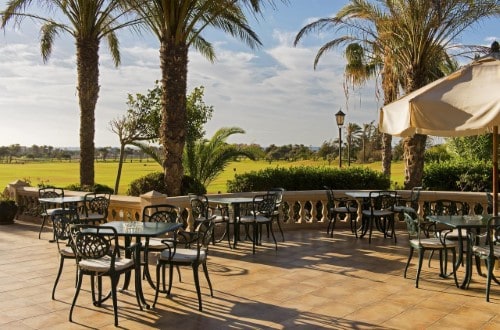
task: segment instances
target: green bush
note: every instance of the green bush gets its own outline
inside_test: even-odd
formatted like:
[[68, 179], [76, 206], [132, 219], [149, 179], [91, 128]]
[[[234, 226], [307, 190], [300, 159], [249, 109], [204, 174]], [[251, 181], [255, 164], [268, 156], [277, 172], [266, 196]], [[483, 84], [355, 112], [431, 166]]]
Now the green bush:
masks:
[[113, 194], [114, 192], [113, 188], [110, 187], [105, 185], [99, 184], [94, 184], [94, 186], [82, 186], [79, 184], [71, 184], [73, 185], [69, 185], [64, 188], [65, 190], [78, 191], [85, 192], [106, 193]]
[[438, 162], [428, 163], [424, 168], [423, 183], [423, 188], [429, 190], [462, 191], [483, 191], [486, 189], [492, 190], [492, 166], [491, 162], [475, 161], [456, 161]]
[[[164, 182], [164, 172], [154, 172], [132, 181], [127, 191], [127, 195], [134, 196], [139, 196], [150, 191], [154, 190], [158, 192], [166, 194], [166, 188]], [[182, 180], [181, 195], [187, 195], [188, 193], [205, 194], [207, 189], [198, 181], [193, 178], [188, 176], [184, 176]]]
[[282, 187], [288, 190], [296, 191], [305, 190], [316, 190], [323, 189], [324, 185], [337, 189], [389, 189], [391, 180], [380, 172], [366, 168], [356, 167], [352, 167], [345, 169], [334, 169], [323, 167], [303, 167], [297, 167], [285, 168], [281, 167], [271, 168], [236, 175], [234, 179], [227, 182], [228, 192], [264, 191], [274, 187]]

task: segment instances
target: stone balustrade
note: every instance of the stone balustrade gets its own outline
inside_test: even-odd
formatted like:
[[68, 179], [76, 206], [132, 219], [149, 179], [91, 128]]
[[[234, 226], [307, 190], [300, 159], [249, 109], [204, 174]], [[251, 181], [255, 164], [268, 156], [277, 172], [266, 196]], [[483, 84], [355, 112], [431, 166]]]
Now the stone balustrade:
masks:
[[[286, 191], [283, 196], [283, 203], [280, 213], [283, 230], [289, 230], [315, 227], [319, 228], [326, 227], [327, 203], [327, 198], [324, 190], [311, 190], [307, 191]], [[147, 205], [166, 203], [175, 205], [180, 208], [183, 219], [189, 224], [193, 223], [188, 196], [168, 197], [157, 192], [149, 192], [139, 197], [116, 195], [111, 195], [111, 200], [108, 220], [141, 220], [142, 208]], [[32, 187], [21, 181], [17, 181], [8, 185], [7, 189], [11, 197], [15, 199], [20, 208], [16, 219], [39, 223], [40, 206], [38, 200], [38, 188]], [[467, 192], [433, 191], [421, 191], [419, 201], [419, 213], [423, 214], [424, 202], [442, 199], [447, 199], [461, 201], [468, 203], [471, 214], [479, 210], [483, 213], [487, 213], [487, 199], [485, 193]], [[234, 196], [245, 197], [252, 196], [256, 193], [230, 193], [217, 195], [224, 197]], [[85, 195], [85, 192], [65, 191], [65, 196]], [[334, 191], [336, 197], [347, 197], [343, 189]], [[399, 195], [406, 197], [410, 196], [410, 191], [398, 190]], [[348, 226], [347, 222], [341, 220], [336, 227]]]

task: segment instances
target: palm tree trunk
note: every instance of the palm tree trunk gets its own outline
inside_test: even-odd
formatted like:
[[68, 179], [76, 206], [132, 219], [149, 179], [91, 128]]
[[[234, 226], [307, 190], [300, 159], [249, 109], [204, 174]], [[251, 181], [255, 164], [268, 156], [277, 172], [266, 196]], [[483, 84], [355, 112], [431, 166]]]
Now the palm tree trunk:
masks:
[[121, 178], [122, 166], [123, 166], [125, 151], [125, 145], [123, 142], [120, 147], [120, 153], [118, 166], [117, 175], [115, 183], [114, 194], [118, 194], [119, 185]]
[[412, 137], [406, 137], [404, 140], [404, 148], [405, 170], [405, 180], [404, 184], [406, 189], [410, 189], [414, 187], [422, 185], [423, 172], [424, 164], [424, 155], [426, 143], [427, 135], [416, 134]]
[[89, 40], [83, 39], [77, 39], [76, 44], [78, 91], [80, 110], [80, 182], [81, 186], [94, 186], [94, 156], [95, 148], [94, 144], [95, 128], [95, 109], [99, 92], [99, 84], [98, 80], [99, 74], [98, 63], [99, 57], [98, 53], [99, 49], [99, 41], [96, 37]]
[[382, 145], [383, 149], [382, 156], [382, 160], [383, 174], [389, 177], [390, 177], [391, 173], [392, 151], [392, 135], [384, 133], [382, 135]]
[[162, 99], [162, 121], [160, 129], [160, 141], [164, 148], [164, 160], [163, 164], [166, 190], [167, 196], [177, 196], [181, 194], [181, 187], [183, 172], [182, 158], [186, 135], [186, 100], [187, 78], [188, 48], [186, 44], [175, 43], [172, 39], [165, 38], [161, 40], [160, 51], [160, 58], [162, 74], [162, 86], [163, 90]]

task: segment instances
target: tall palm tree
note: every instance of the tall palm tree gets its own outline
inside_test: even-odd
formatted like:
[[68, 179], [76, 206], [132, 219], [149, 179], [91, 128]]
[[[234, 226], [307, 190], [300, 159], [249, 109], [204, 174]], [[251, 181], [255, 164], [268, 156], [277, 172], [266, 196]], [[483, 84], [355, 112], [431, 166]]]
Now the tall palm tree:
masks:
[[262, 45], [259, 38], [248, 25], [242, 6], [246, 4], [257, 14], [261, 11], [260, 3], [264, 0], [248, 0], [244, 1], [230, 0], [130, 0], [137, 13], [144, 19], [146, 26], [158, 39], [160, 43], [160, 50], [161, 82], [164, 93], [162, 99], [162, 119], [160, 131], [160, 141], [164, 148], [164, 161], [165, 183], [168, 195], [175, 196], [181, 194], [181, 182], [183, 174], [182, 158], [186, 136], [186, 92], [189, 48], [193, 47], [208, 59], [214, 62], [215, 56], [213, 45], [202, 37], [202, 33], [208, 27], [221, 30], [242, 40], [252, 48]]
[[[24, 18], [29, 17], [43, 22], [40, 31], [40, 38], [42, 58], [46, 62], [52, 52], [54, 40], [60, 33], [67, 33], [75, 39], [77, 70], [77, 87], [80, 110], [80, 185], [85, 186], [94, 186], [94, 162], [95, 110], [99, 92], [99, 47], [102, 39], [106, 38], [114, 64], [118, 66], [120, 61], [119, 45], [115, 30], [128, 26], [136, 24], [138, 20], [131, 20], [123, 19], [127, 12], [121, 8], [121, 0], [42, 0], [38, 1], [26, 0], [12, 0], [7, 3], [7, 8], [2, 12], [1, 23], [1, 28], [5, 28], [6, 24], [13, 19], [17, 24]], [[34, 3], [38, 4], [40, 9], [46, 10], [48, 16], [44, 17], [34, 13], [29, 13], [28, 8]], [[54, 15], [55, 11], [59, 15]]]
[[184, 166], [188, 175], [196, 179], [206, 187], [221, 173], [230, 162], [235, 160], [240, 157], [247, 157], [254, 160], [255, 156], [251, 149], [242, 149], [233, 144], [226, 143], [227, 138], [234, 134], [242, 134], [246, 132], [242, 129], [237, 127], [226, 127], [218, 130], [210, 140], [203, 139], [196, 141], [191, 147], [194, 149], [189, 153], [186, 149], [184, 155]]
[[[453, 42], [461, 35], [463, 31], [486, 17], [500, 15], [500, 5], [498, 0], [484, 0], [480, 1], [460, 0], [445, 0], [437, 1], [415, 0], [399, 0], [397, 1], [384, 1], [388, 9], [396, 19], [391, 24], [391, 55], [398, 68], [401, 85], [405, 93], [409, 93], [437, 79], [443, 75], [442, 63], [448, 62], [452, 51], [456, 46]], [[424, 156], [426, 141], [426, 135], [417, 134], [404, 140], [405, 176], [405, 187], [408, 188], [420, 185], [423, 176]]]
[[[418, 0], [382, 0], [376, 3], [365, 0], [351, 0], [335, 17], [321, 19], [304, 27], [296, 37], [296, 42], [304, 33], [319, 29], [333, 28], [339, 30], [347, 30], [347, 34], [330, 41], [320, 48], [315, 59], [315, 63], [327, 51], [340, 45], [358, 42], [371, 54], [372, 58], [382, 60], [382, 86], [384, 93], [384, 105], [393, 101], [398, 97], [398, 86], [407, 93], [437, 78], [443, 74], [440, 68], [441, 63], [448, 61], [450, 49], [457, 46], [451, 43], [467, 28], [483, 17], [499, 15], [498, 0], [471, 1], [467, 0], [442, 0], [438, 1]], [[426, 136], [418, 135], [405, 139], [405, 154], [406, 168], [405, 187], [412, 187], [421, 184]], [[384, 151], [388, 145], [389, 137], [384, 137]]]
[[[345, 31], [347, 33], [329, 41], [319, 49], [314, 60], [314, 68], [316, 68], [320, 58], [326, 53], [338, 47], [345, 45], [345, 54], [347, 62], [345, 70], [346, 84], [354, 87], [363, 85], [382, 70], [382, 83], [384, 94], [384, 105], [397, 99], [398, 85], [393, 83], [393, 75], [394, 69], [389, 69], [390, 61], [384, 49], [382, 41], [385, 36], [386, 17], [367, 1], [353, 1], [340, 9], [335, 17], [322, 18], [308, 24], [301, 29], [295, 38], [294, 45], [296, 45], [304, 35], [313, 32], [333, 29], [337, 31]], [[387, 134], [383, 134], [383, 156], [382, 169], [384, 174], [390, 176], [392, 153], [392, 137]], [[346, 97], [348, 97], [348, 89], [346, 89]]]

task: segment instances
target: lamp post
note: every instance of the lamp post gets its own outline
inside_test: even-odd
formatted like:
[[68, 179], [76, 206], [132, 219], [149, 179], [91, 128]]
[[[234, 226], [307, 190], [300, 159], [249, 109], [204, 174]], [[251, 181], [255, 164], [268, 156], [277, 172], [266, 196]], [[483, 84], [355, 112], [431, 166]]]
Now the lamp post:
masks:
[[339, 129], [339, 168], [343, 167], [342, 166], [342, 143], [341, 130], [344, 123], [345, 115], [340, 109], [335, 115], [336, 119], [336, 122]]

